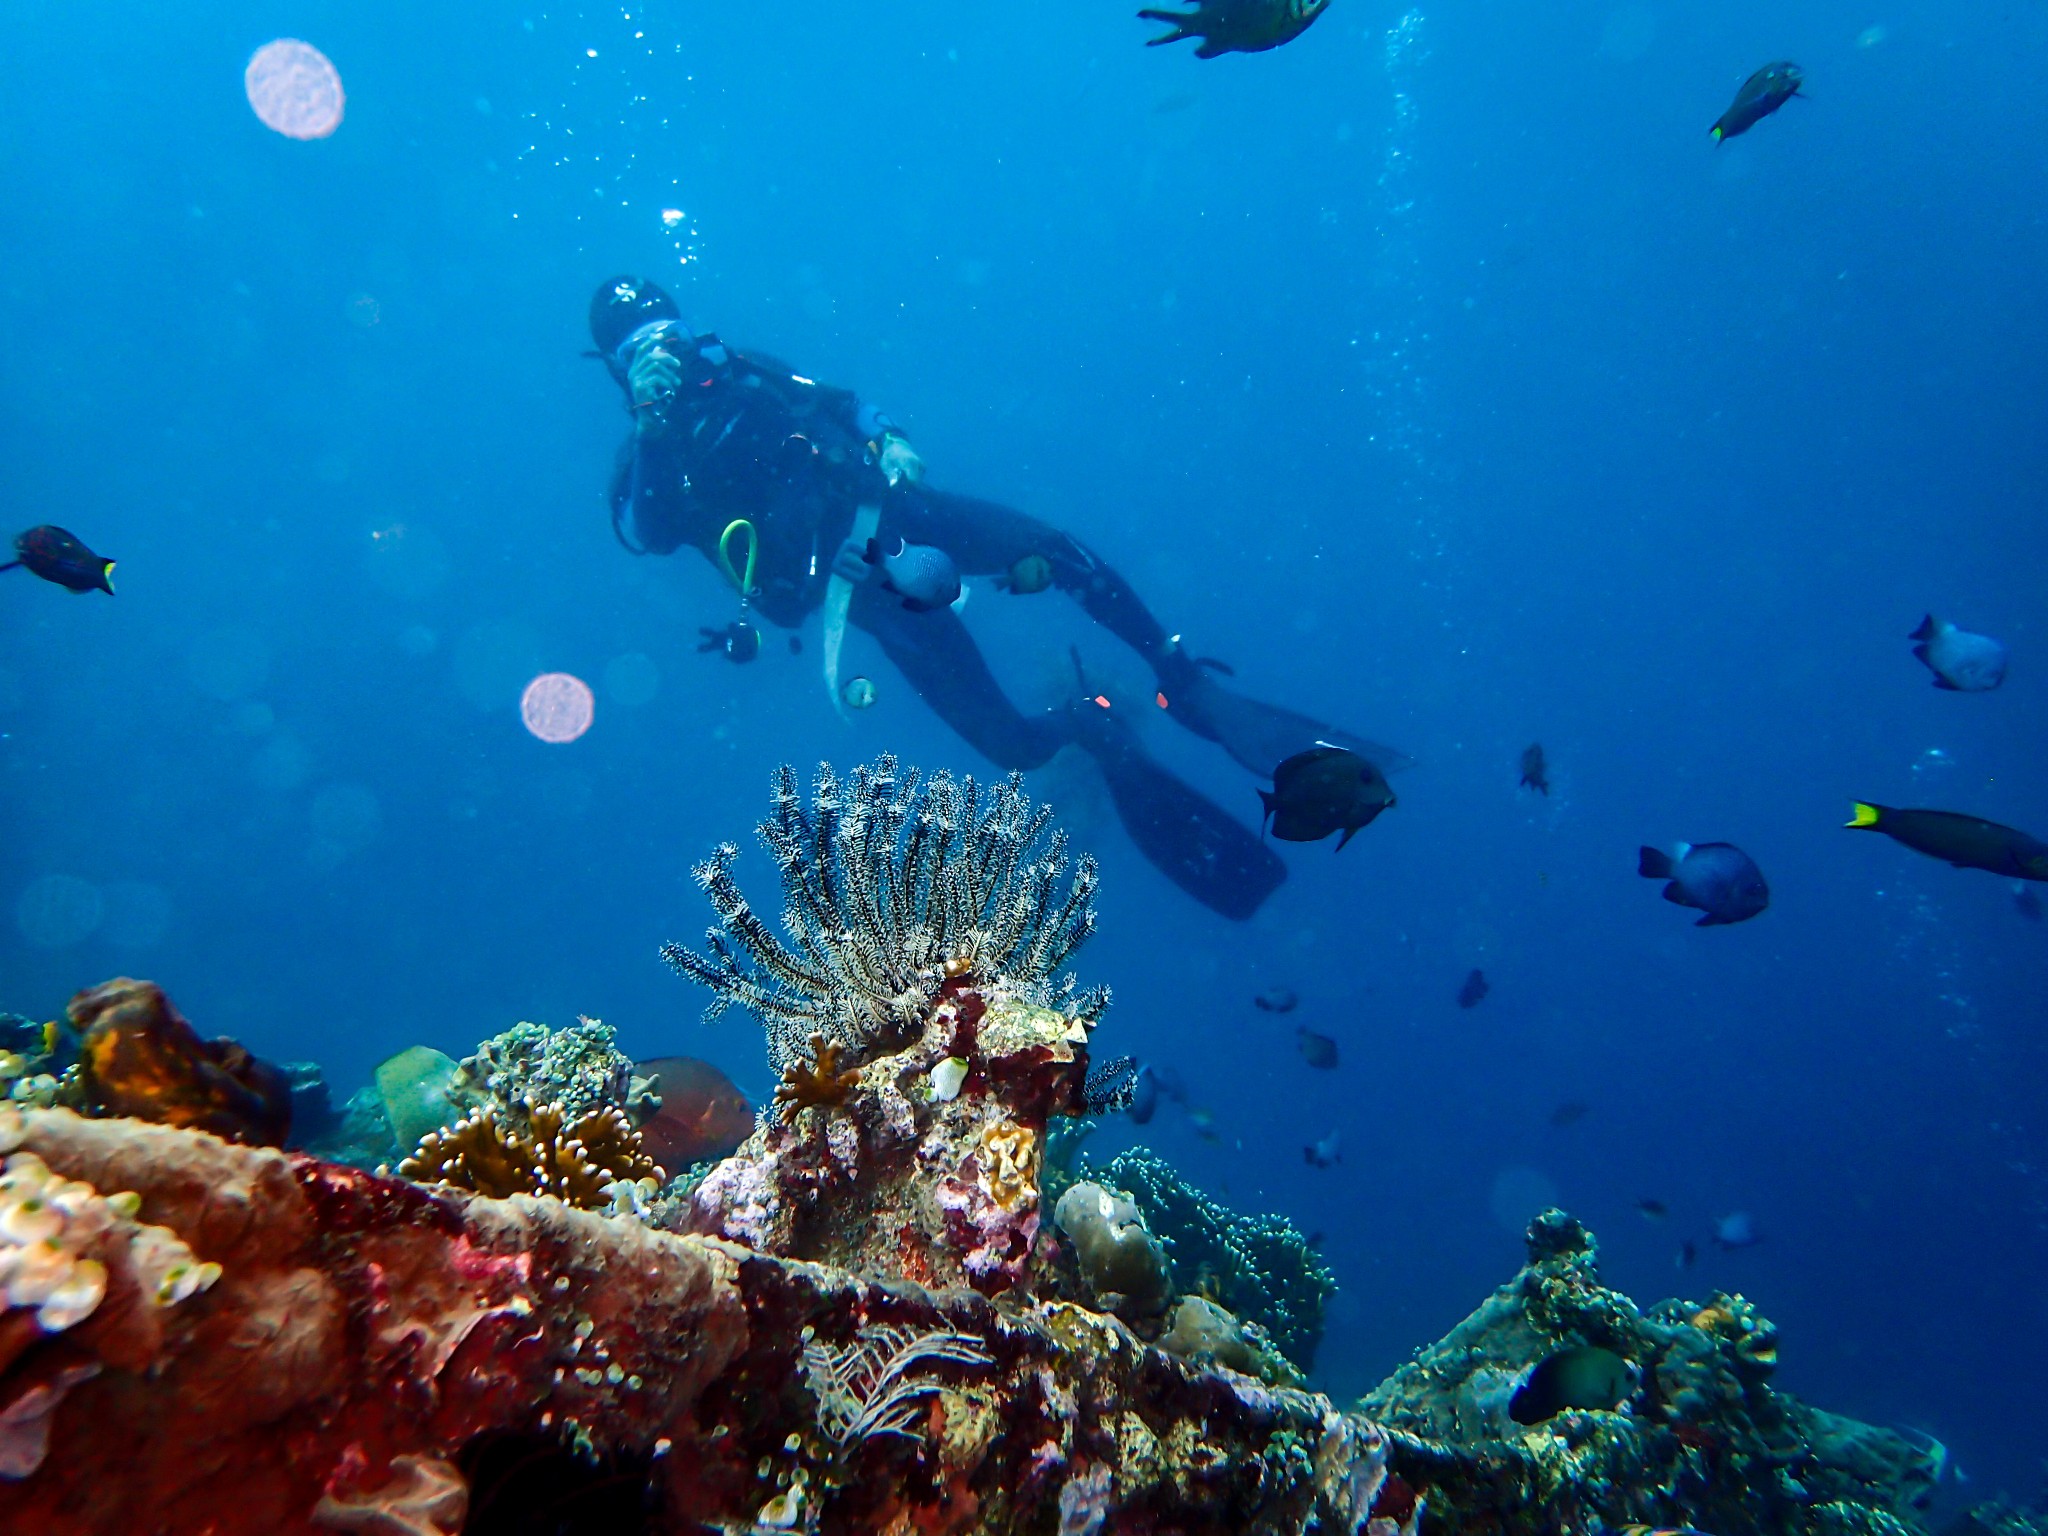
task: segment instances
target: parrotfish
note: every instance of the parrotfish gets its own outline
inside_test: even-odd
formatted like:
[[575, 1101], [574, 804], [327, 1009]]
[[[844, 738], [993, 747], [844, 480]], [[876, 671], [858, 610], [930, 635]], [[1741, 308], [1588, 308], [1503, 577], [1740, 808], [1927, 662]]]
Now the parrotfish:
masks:
[[1803, 73], [1798, 64], [1779, 60], [1753, 73], [1742, 85], [1730, 107], [1712, 127], [1711, 133], [1717, 143], [1746, 131], [1767, 116], [1775, 112], [1800, 91], [1803, 81]]
[[1934, 675], [1934, 687], [1951, 691], [1987, 691], [1998, 688], [2004, 680], [2007, 664], [2007, 647], [1990, 636], [1968, 632], [1929, 613], [1909, 638], [1917, 642], [1913, 653]]
[[1196, 57], [1207, 60], [1229, 52], [1252, 53], [1274, 49], [1300, 36], [1327, 8], [1331, 0], [1197, 0], [1196, 10], [1179, 12], [1149, 9], [1139, 11], [1139, 18], [1170, 24], [1175, 30], [1147, 41], [1150, 47], [1199, 37]]
[[1639, 850], [1639, 873], [1642, 877], [1667, 880], [1663, 897], [1672, 903], [1701, 910], [1705, 914], [1695, 926], [1727, 925], [1753, 918], [1769, 907], [1769, 889], [1758, 867], [1745, 852], [1728, 843], [1679, 844], [1669, 854], [1647, 846]]
[[79, 594], [97, 590], [113, 595], [110, 577], [116, 561], [95, 554], [71, 533], [53, 525], [39, 525], [20, 534], [14, 541], [15, 559], [0, 565], [0, 572], [20, 566], [37, 576]]
[[1336, 847], [1340, 851], [1355, 833], [1397, 802], [1380, 768], [1355, 751], [1319, 742], [1316, 746], [1287, 758], [1274, 771], [1274, 790], [1259, 792], [1274, 836], [1286, 841], [1311, 842], [1341, 831]]
[[1952, 812], [1920, 809], [1897, 809], [1856, 801], [1848, 828], [1880, 831], [1906, 847], [1959, 868], [1974, 868], [2021, 880], [2048, 881], [2048, 845], [2022, 831], [1987, 820]]

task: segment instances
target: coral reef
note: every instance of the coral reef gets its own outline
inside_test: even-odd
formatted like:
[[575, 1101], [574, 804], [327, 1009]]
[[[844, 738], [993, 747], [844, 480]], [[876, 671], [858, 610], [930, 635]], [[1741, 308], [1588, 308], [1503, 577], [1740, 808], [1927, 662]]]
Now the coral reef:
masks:
[[39, 1469], [47, 1456], [52, 1418], [68, 1393], [110, 1366], [130, 1364], [156, 1346], [162, 1332], [161, 1312], [214, 1285], [223, 1271], [217, 1263], [201, 1263], [175, 1232], [138, 1221], [142, 1198], [130, 1190], [105, 1195], [90, 1182], [57, 1174], [33, 1150], [17, 1150], [29, 1139], [30, 1117], [16, 1106], [0, 1105], [0, 1153], [8, 1154], [0, 1180], [0, 1382], [11, 1388], [0, 1402], [0, 1479], [23, 1479]]
[[1055, 974], [1092, 929], [1093, 867], [1084, 860], [1063, 895], [1065, 845], [1013, 780], [991, 792], [941, 774], [921, 785], [886, 759], [842, 784], [825, 768], [807, 810], [787, 768], [775, 777], [773, 815], [761, 828], [783, 879], [791, 951], [766, 932], [730, 877], [731, 848], [699, 871], [721, 923], [710, 938], [714, 960], [666, 950], [679, 969], [714, 988], [713, 1014], [736, 1002], [759, 1012], [783, 1078], [776, 1115], [696, 1187], [684, 1225], [779, 1257], [818, 1260], [858, 1274], [1000, 1294], [1028, 1282], [1040, 1233], [1042, 1148], [1052, 1117], [1083, 1115], [1122, 1084], [1122, 1070], [1091, 1076], [1090, 1033], [1107, 1000]]
[[712, 990], [706, 1021], [737, 1005], [757, 1015], [767, 1030], [771, 1063], [780, 1074], [821, 1034], [859, 1060], [913, 1040], [948, 979], [970, 974], [1035, 1006], [1053, 1006], [1092, 1023], [1107, 1005], [1107, 993], [1076, 994], [1057, 972], [1094, 929], [1095, 862], [1082, 857], [1062, 894], [1068, 863], [1064, 833], [1046, 835], [1051, 813], [1028, 800], [1019, 774], [985, 792], [975, 780], [940, 773], [924, 781], [886, 756], [842, 782], [821, 764], [806, 808], [793, 770], [785, 765], [773, 777], [771, 815], [757, 828], [782, 877], [788, 946], [753, 909], [733, 876], [737, 847], [723, 844], [693, 872], [711, 899], [719, 924], [707, 932], [708, 956], [670, 943], [662, 953], [680, 972]]
[[403, 1149], [414, 1149], [426, 1135], [452, 1125], [477, 1103], [455, 1087], [460, 1064], [443, 1052], [423, 1045], [414, 1045], [381, 1062], [374, 1073], [376, 1095], [393, 1143]]
[[674, 1536], [712, 1530], [922, 1533], [1119, 1530], [1274, 1536], [1360, 1530], [1387, 1487], [1385, 1437], [1318, 1397], [1195, 1368], [1147, 1349], [1118, 1322], [1060, 1302], [1001, 1308], [965, 1290], [937, 1295], [579, 1211], [553, 1199], [492, 1200], [167, 1128], [39, 1110], [21, 1118], [26, 1147], [63, 1178], [137, 1192], [143, 1210], [221, 1272], [211, 1290], [151, 1313], [147, 1333], [104, 1332], [116, 1291], [83, 1323], [0, 1368], [0, 1445], [32, 1418], [48, 1438], [41, 1466], [0, 1481], [0, 1529], [78, 1536], [325, 1536], [352, 1531], [437, 1536], [487, 1528], [545, 1475], [556, 1522]]
[[1309, 1369], [1322, 1332], [1325, 1306], [1337, 1287], [1333, 1271], [1296, 1228], [1282, 1217], [1240, 1215], [1183, 1181], [1164, 1160], [1145, 1148], [1132, 1148], [1109, 1161], [1098, 1175], [1089, 1172], [1085, 1155], [1081, 1160], [1083, 1174], [1129, 1194], [1143, 1214], [1147, 1227], [1167, 1242], [1173, 1257], [1176, 1281], [1181, 1289], [1203, 1295], [1263, 1332], [1298, 1368]]
[[800, 1057], [790, 1061], [775, 1092], [774, 1102], [785, 1124], [792, 1122], [806, 1107], [827, 1109], [843, 1106], [860, 1079], [859, 1070], [841, 1067], [846, 1052], [839, 1044], [829, 1041], [821, 1034], [811, 1036], [809, 1059]]
[[229, 1039], [202, 1040], [154, 983], [119, 978], [76, 995], [67, 1006], [67, 1021], [80, 1034], [77, 1088], [84, 1104], [99, 1113], [130, 1116], [261, 1145], [281, 1146], [290, 1132], [292, 1084], [286, 1074]]
[[[1916, 1511], [1929, 1497], [1940, 1465], [1927, 1451], [1897, 1433], [1820, 1412], [1769, 1386], [1776, 1334], [1740, 1296], [1663, 1303], [1646, 1311], [1598, 1282], [1596, 1244], [1575, 1220], [1551, 1210], [1529, 1229], [1530, 1264], [1439, 1343], [1419, 1353], [1358, 1405], [1391, 1436], [1394, 1472], [1457, 1530], [1586, 1530], [1640, 1523], [1697, 1527], [1724, 1536], [1897, 1536], [1917, 1529]], [[1567, 1408], [1524, 1425], [1511, 1410], [1518, 1390], [1544, 1360], [1590, 1345], [1631, 1364], [1633, 1395], [1614, 1410]]]
[[[414, 1155], [399, 1166], [401, 1175], [423, 1182], [446, 1184], [500, 1198], [516, 1194], [551, 1196], [583, 1209], [611, 1211], [651, 1197], [667, 1177], [646, 1153], [638, 1131], [619, 1109], [608, 1107], [590, 1109], [571, 1122], [560, 1105], [522, 1105], [515, 1124], [507, 1124], [496, 1107], [479, 1110], [447, 1130], [427, 1133]], [[647, 1187], [622, 1190], [619, 1185]]]
[[469, 1109], [492, 1104], [516, 1117], [518, 1105], [557, 1105], [572, 1120], [604, 1107], [618, 1108], [638, 1125], [660, 1108], [650, 1080], [637, 1072], [633, 1061], [617, 1048], [615, 1030], [598, 1020], [580, 1016], [576, 1024], [560, 1029], [524, 1021], [486, 1041], [456, 1069], [450, 1089], [451, 1099]]
[[1088, 1180], [1071, 1185], [1055, 1203], [1054, 1222], [1074, 1247], [1081, 1275], [1091, 1299], [1102, 1308], [1133, 1322], [1158, 1319], [1165, 1312], [1171, 1293], [1171, 1262], [1162, 1244], [1152, 1235], [1136, 1205], [1127, 1197]]

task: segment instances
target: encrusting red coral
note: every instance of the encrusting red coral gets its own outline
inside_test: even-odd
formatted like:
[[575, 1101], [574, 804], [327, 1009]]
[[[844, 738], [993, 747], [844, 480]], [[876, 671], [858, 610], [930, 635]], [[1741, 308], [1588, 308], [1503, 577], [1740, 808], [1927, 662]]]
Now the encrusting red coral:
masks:
[[[23, 1147], [60, 1178], [136, 1193], [141, 1213], [220, 1270], [218, 1283], [174, 1307], [148, 1306], [111, 1262], [108, 1297], [90, 1317], [0, 1366], [0, 1440], [20, 1429], [48, 1446], [35, 1468], [0, 1467], [0, 1531], [56, 1536], [402, 1536], [454, 1536], [478, 1510], [517, 1501], [495, 1466], [545, 1463], [571, 1487], [624, 1489], [637, 1528], [657, 1536], [755, 1530], [800, 1512], [807, 1530], [994, 1531], [1053, 1528], [1060, 1481], [1029, 1475], [1050, 1446], [1065, 1461], [1117, 1464], [1117, 1514], [1135, 1529], [1269, 1533], [1356, 1528], [1365, 1513], [1336, 1480], [1312, 1478], [1271, 1447], [1318, 1441], [1346, 1417], [1310, 1394], [1243, 1390], [1145, 1351], [1119, 1324], [1062, 1306], [1002, 1310], [962, 1290], [939, 1295], [579, 1211], [551, 1198], [488, 1199], [169, 1128], [47, 1110], [20, 1116]], [[805, 1345], [836, 1360], [859, 1340], [880, 1341], [890, 1369], [805, 1375]], [[1357, 1420], [1360, 1464], [1384, 1461], [1378, 1432]]]

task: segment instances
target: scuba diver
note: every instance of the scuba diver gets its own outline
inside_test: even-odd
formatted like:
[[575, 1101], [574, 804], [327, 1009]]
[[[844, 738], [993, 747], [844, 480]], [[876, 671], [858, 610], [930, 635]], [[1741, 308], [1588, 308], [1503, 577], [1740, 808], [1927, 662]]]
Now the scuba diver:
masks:
[[[635, 429], [621, 450], [609, 496], [614, 535], [634, 554], [670, 554], [687, 544], [713, 562], [766, 620], [793, 631], [814, 611], [823, 611], [826, 683], [839, 703], [838, 648], [848, 621], [872, 636], [912, 687], [963, 740], [1004, 770], [1034, 770], [1069, 743], [1081, 745], [1100, 765], [1121, 821], [1145, 857], [1191, 897], [1230, 919], [1248, 919], [1285, 878], [1285, 867], [1260, 836], [1149, 757], [1125, 717], [1094, 696], [1036, 716], [1022, 713], [1004, 693], [951, 602], [961, 574], [1008, 575], [1016, 591], [1054, 585], [1150, 664], [1164, 711], [1259, 776], [1318, 741], [1352, 748], [1385, 768], [1401, 757], [1297, 712], [1230, 693], [1160, 625], [1125, 580], [1073, 536], [1002, 504], [929, 487], [918, 455], [891, 419], [849, 392], [820, 384], [762, 354], [741, 354], [685, 325], [673, 299], [652, 281], [621, 275], [598, 285], [588, 313], [595, 350], [626, 396]], [[758, 637], [743, 623], [708, 639], [742, 662], [758, 650]]]

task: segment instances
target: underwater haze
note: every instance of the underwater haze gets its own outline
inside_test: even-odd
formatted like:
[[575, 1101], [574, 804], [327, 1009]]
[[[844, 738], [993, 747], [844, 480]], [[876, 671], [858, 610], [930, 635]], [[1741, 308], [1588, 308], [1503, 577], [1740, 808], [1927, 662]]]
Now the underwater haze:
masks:
[[[726, 839], [756, 893], [773, 868], [751, 839], [773, 765], [896, 755], [925, 769], [991, 773], [857, 631], [844, 670], [874, 679], [875, 705], [844, 721], [821, 683], [818, 622], [739, 667], [697, 641], [740, 615], [732, 585], [696, 555], [634, 557], [612, 537], [604, 491], [631, 421], [584, 325], [593, 286], [625, 270], [666, 285], [693, 324], [883, 405], [914, 439], [934, 485], [1013, 504], [1083, 537], [1234, 684], [1399, 747], [1398, 803], [1347, 845], [1277, 843], [1289, 881], [1242, 924], [1199, 907], [1136, 854], [1086, 757], [1066, 752], [1030, 781], [1105, 868], [1100, 931], [1075, 968], [1118, 993], [1100, 1042], [1180, 1077], [1188, 1102], [1099, 1129], [1090, 1150], [1146, 1141], [1211, 1190], [1319, 1233], [1340, 1280], [1316, 1384], [1359, 1393], [1515, 1271], [1527, 1218], [1558, 1202], [1600, 1235], [1605, 1279], [1641, 1299], [1741, 1290], [1782, 1329], [1782, 1383], [1846, 1413], [1939, 1436], [1976, 1495], [2039, 1492], [2048, 1343], [2048, 931], [2005, 881], [1842, 828], [1854, 800], [1962, 811], [2048, 835], [2048, 9], [1889, 0], [1335, 2], [1287, 47], [1201, 62], [1115, 2], [531, 6], [14, 0], [0, 29], [2, 533], [59, 523], [117, 562], [115, 599], [0, 574], [0, 1007], [51, 1019], [74, 991], [120, 973], [157, 980], [201, 1031], [322, 1067], [338, 1101], [414, 1042], [459, 1054], [516, 1021], [603, 1017], [633, 1053], [715, 1059], [759, 1102], [772, 1086], [759, 1033], [660, 963], [662, 941], [695, 942], [710, 916], [689, 866]], [[1073, 693], [1070, 644], [1173, 769], [1254, 827], [1257, 782], [1152, 708], [1146, 669], [1057, 593], [1017, 598], [972, 575], [963, 619], [1020, 705], [1046, 709]], [[1638, 845], [1734, 842], [1770, 880], [1769, 911], [1705, 930], [1635, 872]], [[288, 139], [251, 113], [243, 66], [276, 37], [311, 41], [342, 75], [347, 115], [329, 138]], [[1937, 691], [1906, 637], [1929, 611], [2007, 643], [2011, 676], [1991, 693]], [[522, 726], [521, 689], [547, 671], [583, 678], [597, 697], [589, 731], [552, 745]], [[1796, 59], [1810, 94], [1724, 144], [1707, 132], [1747, 74]], [[1712, 1225], [1741, 1210], [1763, 1240], [1724, 1251]], [[1307, 1065], [1297, 1026], [1340, 1043], [1334, 1070]], [[1550, 763], [1548, 796], [1516, 786], [1531, 741]], [[1302, 1149], [1336, 1132], [1342, 1160], [1314, 1168]]]

